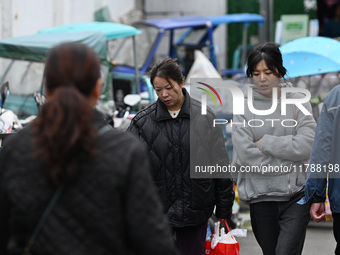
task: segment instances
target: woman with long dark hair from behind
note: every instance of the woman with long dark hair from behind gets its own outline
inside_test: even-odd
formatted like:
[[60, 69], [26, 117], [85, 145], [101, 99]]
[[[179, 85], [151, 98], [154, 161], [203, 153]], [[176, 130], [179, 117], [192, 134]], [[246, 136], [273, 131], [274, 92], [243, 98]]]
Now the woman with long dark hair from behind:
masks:
[[[152, 182], [146, 153], [136, 138], [129, 134], [108, 128], [99, 112], [93, 110], [100, 93], [100, 61], [92, 49], [81, 43], [64, 43], [52, 49], [48, 54], [45, 67], [46, 81], [46, 90], [48, 99], [37, 119], [30, 125], [8, 139], [0, 153], [0, 254], [21, 254], [27, 245], [51, 200], [56, 200], [29, 250], [33, 254], [170, 254], [176, 254], [167, 220], [164, 216]], [[53, 195], [56, 191], [61, 193], [57, 198]]]

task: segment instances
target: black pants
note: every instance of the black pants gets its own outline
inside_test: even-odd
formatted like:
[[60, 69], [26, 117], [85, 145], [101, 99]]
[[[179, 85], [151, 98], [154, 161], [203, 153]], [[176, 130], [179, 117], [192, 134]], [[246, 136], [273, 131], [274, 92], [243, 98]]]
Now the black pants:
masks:
[[335, 239], [337, 243], [336, 250], [335, 248], [335, 253], [336, 255], [340, 255], [340, 223], [340, 213], [332, 213], [333, 221], [333, 232]]
[[197, 226], [194, 226], [177, 228], [173, 228], [173, 231], [175, 235], [177, 248], [181, 253], [181, 255], [204, 255], [205, 253], [205, 244], [207, 228], [207, 222], [204, 223]]
[[308, 225], [310, 218], [309, 210], [310, 206], [309, 204], [301, 205], [295, 203], [302, 197], [299, 195], [286, 202], [262, 202], [250, 204], [250, 210], [251, 222], [254, 234], [262, 250], [264, 255], [298, 255], [302, 253], [306, 233], [306, 229]]

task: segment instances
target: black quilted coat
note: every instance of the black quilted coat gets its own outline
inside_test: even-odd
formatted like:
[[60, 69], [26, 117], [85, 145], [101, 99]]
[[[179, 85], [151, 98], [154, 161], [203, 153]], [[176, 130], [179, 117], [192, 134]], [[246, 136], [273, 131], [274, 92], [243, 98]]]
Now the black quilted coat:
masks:
[[[137, 114], [132, 121], [128, 130], [138, 136], [147, 148], [152, 165], [152, 172], [159, 194], [172, 227], [194, 226], [202, 223], [208, 220], [212, 213], [216, 204], [216, 216], [219, 218], [230, 218], [234, 197], [232, 182], [229, 175], [225, 175], [225, 179], [195, 179], [190, 177], [190, 163], [202, 162], [209, 163], [209, 165], [228, 165], [229, 161], [221, 129], [212, 130], [206, 127], [216, 116], [209, 110], [207, 115], [201, 115], [201, 106], [199, 102], [191, 98], [184, 88], [185, 100], [178, 116], [173, 119], [170, 115], [165, 105], [159, 99], [154, 103]], [[193, 134], [194, 138], [191, 142], [198, 143], [190, 145], [190, 129], [194, 131]], [[190, 148], [196, 148], [191, 151]]]
[[[176, 254], [168, 221], [162, 211], [162, 207], [153, 184], [146, 153], [136, 138], [131, 135], [114, 130], [110, 130], [98, 137], [98, 152], [96, 156], [79, 163], [79, 172], [75, 180], [67, 184], [43, 227], [32, 248], [32, 254], [39, 254], [43, 255], [52, 254], [78, 255], [111, 254], [123, 255], [128, 254]], [[23, 249], [36, 226], [54, 191], [45, 179], [41, 162], [31, 157], [34, 150], [32, 144], [32, 129], [28, 126], [12, 137], [8, 138], [0, 154], [0, 255], [21, 254]], [[105, 124], [101, 116], [95, 113], [93, 124], [99, 128]]]

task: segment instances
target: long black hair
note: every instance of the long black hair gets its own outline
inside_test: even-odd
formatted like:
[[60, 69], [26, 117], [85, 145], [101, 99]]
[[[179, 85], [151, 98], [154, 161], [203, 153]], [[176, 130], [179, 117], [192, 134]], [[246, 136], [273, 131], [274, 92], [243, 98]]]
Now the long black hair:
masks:
[[48, 180], [55, 186], [59, 186], [63, 181], [72, 179], [76, 175], [78, 162], [86, 157], [95, 153], [96, 135], [96, 130], [90, 126], [90, 121], [92, 117], [92, 110], [87, 98], [90, 96], [100, 76], [100, 60], [94, 51], [86, 45], [79, 43], [64, 43], [51, 49], [47, 56], [45, 68], [45, 84], [47, 89], [51, 95], [47, 103], [44, 104], [38, 117], [33, 123], [35, 150], [35, 155], [42, 159], [45, 167]]

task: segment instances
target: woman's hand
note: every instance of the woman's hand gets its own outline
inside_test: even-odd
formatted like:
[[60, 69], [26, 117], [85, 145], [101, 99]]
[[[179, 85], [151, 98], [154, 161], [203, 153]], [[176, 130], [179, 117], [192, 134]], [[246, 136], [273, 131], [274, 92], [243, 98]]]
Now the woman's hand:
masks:
[[310, 214], [312, 217], [316, 222], [326, 221], [326, 217], [325, 206], [324, 202], [320, 202], [322, 203], [312, 203], [310, 210]]

